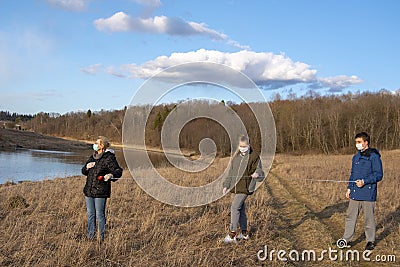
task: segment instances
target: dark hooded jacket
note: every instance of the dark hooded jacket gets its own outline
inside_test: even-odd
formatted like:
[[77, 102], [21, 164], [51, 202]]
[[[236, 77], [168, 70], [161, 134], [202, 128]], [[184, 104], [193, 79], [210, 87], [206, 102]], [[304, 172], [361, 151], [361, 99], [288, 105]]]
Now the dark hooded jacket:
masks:
[[[87, 176], [86, 183], [83, 191], [86, 197], [100, 198], [109, 198], [111, 193], [111, 181], [115, 181], [122, 176], [122, 168], [120, 167], [112, 150], [107, 150], [100, 156], [102, 157], [96, 159], [93, 154], [82, 168], [82, 174]], [[113, 174], [113, 179], [107, 181], [99, 180], [98, 177], [106, 175], [107, 174]], [[87, 169], [87, 164], [91, 162], [96, 162], [93, 168]]]
[[[349, 180], [348, 187], [350, 190], [350, 198], [354, 200], [365, 201], [376, 201], [377, 193], [377, 183], [382, 180], [383, 176], [382, 163], [380, 157], [381, 157], [380, 152], [374, 148], [370, 148], [362, 152], [360, 151], [353, 156], [352, 163], [352, 167], [351, 174]], [[353, 182], [357, 180], [364, 180], [364, 186], [360, 188]]]
[[[262, 182], [265, 177], [264, 173], [262, 169], [260, 158], [258, 153], [254, 151], [250, 147], [250, 150], [243, 155], [239, 152], [231, 160], [229, 173], [223, 183], [223, 187], [230, 189], [230, 193], [241, 194], [245, 194], [249, 195], [253, 194], [256, 186], [256, 182]], [[259, 177], [255, 179], [250, 176], [256, 172], [258, 173]]]

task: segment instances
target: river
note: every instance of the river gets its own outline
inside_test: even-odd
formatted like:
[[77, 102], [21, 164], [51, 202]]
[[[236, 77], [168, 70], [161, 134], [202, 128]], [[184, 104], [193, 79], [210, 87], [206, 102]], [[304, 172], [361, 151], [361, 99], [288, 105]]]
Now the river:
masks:
[[[20, 149], [22, 150], [8, 151], [0, 151], [0, 184], [6, 183], [8, 181], [12, 182], [27, 181], [38, 181], [46, 179], [61, 178], [71, 176], [81, 175], [81, 169], [89, 156], [91, 155], [92, 151], [72, 152]], [[165, 157], [160, 153], [153, 153], [149, 154], [154, 166], [167, 165], [168, 163]], [[126, 168], [126, 165], [122, 150], [115, 150], [116, 157], [121, 167]], [[140, 164], [140, 159], [138, 156], [137, 160]], [[138, 155], [142, 155], [140, 152]]]

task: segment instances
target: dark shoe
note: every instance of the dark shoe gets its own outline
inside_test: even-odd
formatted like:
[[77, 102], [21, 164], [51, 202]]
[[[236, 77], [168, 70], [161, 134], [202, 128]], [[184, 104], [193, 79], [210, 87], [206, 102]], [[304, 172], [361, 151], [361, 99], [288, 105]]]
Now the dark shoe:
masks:
[[373, 250], [375, 247], [375, 242], [367, 242], [367, 244], [365, 248], [365, 250]]

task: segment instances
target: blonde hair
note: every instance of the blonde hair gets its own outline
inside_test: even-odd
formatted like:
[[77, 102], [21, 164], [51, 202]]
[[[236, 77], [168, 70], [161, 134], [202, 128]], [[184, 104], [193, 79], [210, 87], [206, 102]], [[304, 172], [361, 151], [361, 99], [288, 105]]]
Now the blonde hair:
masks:
[[110, 147], [110, 144], [108, 138], [103, 136], [98, 136], [98, 140], [100, 140], [100, 145], [101, 143], [104, 147], [104, 149], [106, 149]]

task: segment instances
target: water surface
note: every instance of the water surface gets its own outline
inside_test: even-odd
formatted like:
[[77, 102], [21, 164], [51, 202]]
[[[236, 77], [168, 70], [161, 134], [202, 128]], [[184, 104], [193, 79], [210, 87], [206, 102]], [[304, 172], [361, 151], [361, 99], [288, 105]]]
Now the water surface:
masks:
[[[25, 150], [8, 151], [0, 151], [0, 184], [9, 181], [17, 182], [22, 181], [37, 181], [46, 179], [61, 178], [71, 176], [81, 175], [81, 169], [90, 155], [93, 153], [91, 150], [79, 152], [49, 151], [50, 150]], [[155, 167], [168, 164], [168, 162], [162, 153], [150, 153], [149, 155]], [[115, 150], [116, 157], [121, 167], [126, 169], [126, 165], [122, 150]], [[145, 160], [141, 158], [143, 153], [137, 152], [136, 162], [139, 164]]]

